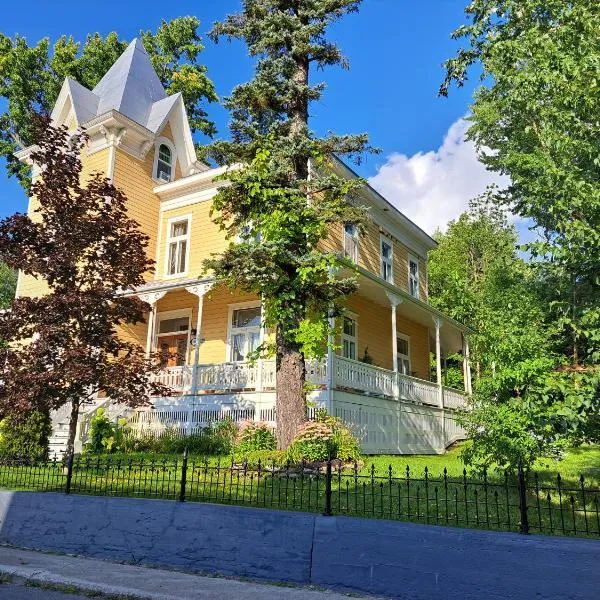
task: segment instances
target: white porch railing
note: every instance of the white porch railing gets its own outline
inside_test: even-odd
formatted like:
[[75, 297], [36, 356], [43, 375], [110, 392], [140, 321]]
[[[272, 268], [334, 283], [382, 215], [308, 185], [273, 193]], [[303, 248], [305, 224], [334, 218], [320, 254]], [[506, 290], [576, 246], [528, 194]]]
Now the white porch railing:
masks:
[[346, 388], [365, 392], [369, 394], [377, 395], [394, 396], [395, 381], [395, 372], [356, 361], [335, 356], [334, 359], [334, 374], [333, 383], [336, 388]]
[[[335, 389], [360, 392], [370, 396], [381, 396], [436, 406], [440, 405], [439, 387], [436, 383], [408, 376], [375, 366], [336, 356], [333, 361], [332, 383]], [[196, 389], [203, 393], [214, 393], [252, 391], [274, 391], [276, 386], [275, 360], [264, 360], [253, 363], [223, 363], [198, 365], [196, 372], [197, 382]], [[192, 388], [193, 366], [167, 368], [156, 376], [155, 380], [170, 388], [175, 394], [188, 395]], [[307, 379], [317, 386], [327, 385], [327, 361], [310, 360], [306, 363]], [[441, 388], [444, 408], [454, 409], [465, 406], [465, 395], [458, 391], [450, 388]]]

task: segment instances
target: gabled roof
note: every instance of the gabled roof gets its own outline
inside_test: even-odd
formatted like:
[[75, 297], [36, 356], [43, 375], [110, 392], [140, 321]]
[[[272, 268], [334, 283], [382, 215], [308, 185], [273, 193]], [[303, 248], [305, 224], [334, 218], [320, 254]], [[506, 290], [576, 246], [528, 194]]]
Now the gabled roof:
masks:
[[78, 124], [82, 125], [97, 116], [115, 110], [154, 133], [160, 130], [181, 95], [180, 93], [170, 96], [165, 91], [140, 40], [136, 37], [91, 92], [73, 79], [66, 79], [52, 115], [53, 119], [58, 120], [60, 111], [64, 106], [64, 100], [69, 96]]

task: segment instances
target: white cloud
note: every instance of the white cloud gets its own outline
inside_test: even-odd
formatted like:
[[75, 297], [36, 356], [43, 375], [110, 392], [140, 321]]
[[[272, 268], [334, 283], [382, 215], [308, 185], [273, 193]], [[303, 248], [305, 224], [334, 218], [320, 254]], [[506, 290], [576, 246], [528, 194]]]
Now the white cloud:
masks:
[[398, 153], [394, 153], [387, 157], [387, 162], [379, 168], [377, 174], [369, 179], [369, 183], [389, 200], [397, 208], [428, 233], [432, 234], [437, 229], [445, 230], [447, 223], [456, 218], [468, 208], [469, 200], [482, 194], [488, 185], [494, 183], [504, 187], [507, 183], [507, 179], [489, 171], [478, 161], [474, 144], [463, 139], [469, 124], [464, 119], [460, 119], [451, 125], [441, 146], [435, 151], [419, 152], [411, 156]]

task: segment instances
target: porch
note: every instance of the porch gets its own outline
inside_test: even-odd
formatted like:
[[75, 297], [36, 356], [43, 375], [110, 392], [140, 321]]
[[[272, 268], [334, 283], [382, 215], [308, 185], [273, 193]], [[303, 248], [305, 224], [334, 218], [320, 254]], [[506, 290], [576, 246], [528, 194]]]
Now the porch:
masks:
[[[319, 390], [325, 391], [329, 389], [375, 397], [406, 401], [449, 409], [464, 408], [466, 398], [465, 393], [433, 382], [406, 375], [398, 371], [394, 371], [366, 364], [333, 354], [329, 359], [306, 361], [307, 379]], [[244, 362], [240, 363], [199, 364], [195, 366], [178, 366], [166, 368], [155, 377], [156, 381], [171, 389], [175, 396], [205, 395], [274, 392], [276, 388], [275, 360], [259, 360], [253, 363]]]

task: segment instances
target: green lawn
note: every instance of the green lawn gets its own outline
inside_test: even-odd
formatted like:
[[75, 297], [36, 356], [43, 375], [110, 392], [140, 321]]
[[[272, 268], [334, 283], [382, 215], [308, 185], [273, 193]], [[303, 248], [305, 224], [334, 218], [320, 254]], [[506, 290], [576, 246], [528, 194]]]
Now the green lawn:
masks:
[[[462, 476], [465, 466], [460, 458], [460, 448], [456, 447], [443, 455], [380, 455], [364, 457], [365, 469], [369, 469], [373, 464], [377, 473], [385, 472], [391, 465], [395, 474], [405, 472], [407, 465], [413, 477], [422, 477], [426, 466], [430, 475], [436, 477], [442, 474], [445, 467], [449, 476], [454, 477]], [[542, 459], [537, 462], [534, 469], [544, 481], [554, 480], [559, 472], [564, 482], [579, 483], [579, 479], [582, 474], [588, 484], [600, 487], [600, 445], [589, 445], [570, 449], [561, 461]], [[499, 474], [492, 469], [489, 474], [489, 478], [498, 478]], [[471, 475], [471, 469], [467, 468], [467, 473]]]

